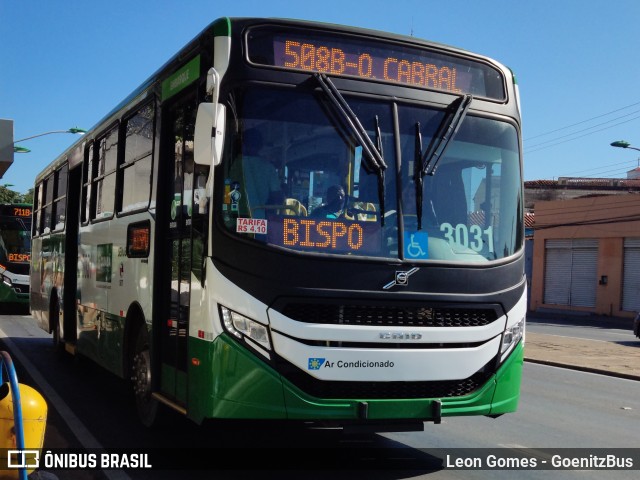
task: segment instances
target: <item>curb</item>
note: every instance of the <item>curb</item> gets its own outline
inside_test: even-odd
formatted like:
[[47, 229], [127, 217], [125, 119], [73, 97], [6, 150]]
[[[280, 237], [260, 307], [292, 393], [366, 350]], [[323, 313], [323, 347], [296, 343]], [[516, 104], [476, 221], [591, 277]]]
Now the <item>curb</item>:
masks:
[[590, 373], [625, 379], [629, 380], [640, 381], [640, 376], [621, 373], [613, 371], [581, 366], [565, 364], [564, 363], [528, 358], [525, 357], [524, 361], [526, 362], [574, 370]]

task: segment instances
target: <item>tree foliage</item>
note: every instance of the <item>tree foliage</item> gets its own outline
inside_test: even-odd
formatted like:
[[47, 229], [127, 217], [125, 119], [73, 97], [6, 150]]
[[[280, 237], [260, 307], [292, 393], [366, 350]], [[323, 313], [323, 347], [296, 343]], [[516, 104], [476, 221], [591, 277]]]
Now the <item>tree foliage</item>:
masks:
[[0, 203], [26, 203], [33, 204], [33, 199], [34, 189], [32, 188], [27, 191], [27, 193], [23, 194], [17, 192], [10, 189], [6, 186], [0, 186]]

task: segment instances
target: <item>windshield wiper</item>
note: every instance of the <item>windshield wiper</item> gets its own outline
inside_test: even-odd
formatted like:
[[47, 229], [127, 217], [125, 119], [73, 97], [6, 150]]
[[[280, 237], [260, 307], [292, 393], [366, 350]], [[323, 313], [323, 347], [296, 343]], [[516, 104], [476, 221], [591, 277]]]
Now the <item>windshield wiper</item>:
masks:
[[[384, 159], [382, 142], [382, 138], [379, 119], [378, 115], [375, 115], [375, 119], [376, 139], [376, 148], [380, 155], [381, 159]], [[386, 164], [385, 167], [386, 169]]]
[[[424, 155], [422, 165], [422, 175], [434, 175], [439, 161], [443, 157], [447, 147], [457, 132], [462, 122], [471, 103], [472, 99], [472, 95], [465, 95], [451, 103], [444, 118]], [[433, 161], [433, 166], [430, 165]]]
[[380, 208], [381, 226], [384, 226], [385, 206], [385, 186], [384, 169], [386, 169], [386, 164], [384, 163], [384, 159], [382, 141], [382, 136], [380, 126], [379, 119], [377, 115], [375, 115], [376, 141], [376, 148], [382, 162], [382, 168], [378, 172], [378, 191]]
[[385, 195], [385, 190], [384, 173], [387, 167], [382, 154], [382, 143], [378, 119], [376, 115], [376, 125], [377, 147], [373, 142], [364, 128], [356, 114], [353, 111], [327, 75], [323, 73], [314, 73], [314, 77], [317, 81], [331, 103], [343, 118], [354, 135], [358, 143], [362, 146], [368, 169], [376, 172], [378, 179], [378, 192], [380, 204], [380, 212], [381, 224], [384, 225], [384, 219], [385, 207], [384, 203]]
[[418, 230], [422, 230], [422, 219], [423, 197], [423, 179], [424, 177], [422, 163], [422, 150], [423, 146], [422, 139], [420, 122], [416, 122], [415, 127], [416, 130], [415, 135], [415, 147], [414, 170], [415, 196], [416, 205], [417, 225]]
[[419, 231], [422, 227], [423, 193], [423, 179], [425, 175], [434, 176], [439, 162], [443, 156], [450, 142], [454, 137], [462, 123], [470, 105], [472, 100], [472, 96], [467, 94], [461, 97], [450, 104], [444, 117], [436, 133], [433, 137], [424, 155], [422, 153], [422, 137], [420, 129], [420, 123], [416, 122], [416, 138], [414, 170], [414, 178], [416, 190], [416, 209]]

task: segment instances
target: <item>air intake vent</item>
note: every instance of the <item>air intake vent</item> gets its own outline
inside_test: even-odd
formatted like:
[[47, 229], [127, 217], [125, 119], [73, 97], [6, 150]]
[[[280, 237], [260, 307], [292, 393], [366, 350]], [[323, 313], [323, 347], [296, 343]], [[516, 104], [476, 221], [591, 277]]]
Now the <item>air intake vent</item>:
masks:
[[449, 398], [462, 396], [470, 394], [482, 387], [491, 375], [487, 373], [479, 372], [466, 379], [460, 380], [412, 382], [355, 382], [321, 381], [292, 366], [281, 370], [285, 377], [303, 391], [318, 398], [335, 399], [347, 399], [352, 398], [365, 399], [395, 399], [436, 398]]
[[301, 303], [289, 303], [283, 307], [282, 313], [288, 317], [301, 322], [321, 324], [334, 324], [382, 326], [445, 327], [470, 327], [483, 326], [491, 323], [499, 317], [495, 308], [433, 307], [428, 306], [358, 305]]

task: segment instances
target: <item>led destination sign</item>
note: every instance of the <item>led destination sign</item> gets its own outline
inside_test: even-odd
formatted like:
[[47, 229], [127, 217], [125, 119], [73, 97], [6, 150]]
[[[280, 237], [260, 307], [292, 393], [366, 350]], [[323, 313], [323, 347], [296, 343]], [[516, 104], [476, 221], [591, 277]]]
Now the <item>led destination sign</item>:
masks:
[[15, 207], [14, 206], [13, 211], [14, 216], [27, 217], [31, 217], [32, 213], [31, 209], [26, 207]]
[[293, 40], [284, 40], [284, 48], [282, 42], [275, 41], [274, 45], [276, 65], [290, 68], [321, 72], [336, 75], [350, 75], [365, 78], [380, 79], [385, 81], [403, 83], [428, 88], [438, 89], [460, 94], [470, 92], [471, 76], [468, 72], [461, 72], [454, 66], [444, 64], [440, 66], [435, 63], [424, 63], [423, 58], [419, 61], [393, 56], [384, 57], [366, 52], [362, 53], [347, 53], [343, 49], [319, 43], [302, 42]]
[[6, 205], [0, 205], [0, 216], [15, 217], [32, 217], [32, 211], [31, 207], [27, 206], [17, 205], [10, 205], [4, 204]]
[[503, 78], [498, 69], [479, 61], [421, 49], [350, 36], [343, 37], [310, 31], [286, 33], [276, 32], [266, 28], [251, 31], [248, 37], [250, 60], [256, 63], [291, 69], [325, 73], [336, 76], [349, 76], [410, 85], [423, 88], [440, 90], [458, 94], [469, 94], [503, 100], [505, 96]]
[[322, 251], [328, 253], [347, 253], [360, 254], [376, 252], [380, 249], [380, 226], [374, 222], [356, 222], [325, 219], [269, 217], [268, 241], [273, 244], [280, 245], [288, 248], [317, 251]]
[[22, 263], [26, 263], [30, 262], [31, 256], [30, 254], [26, 253], [10, 253], [9, 252], [8, 257], [9, 262]]

